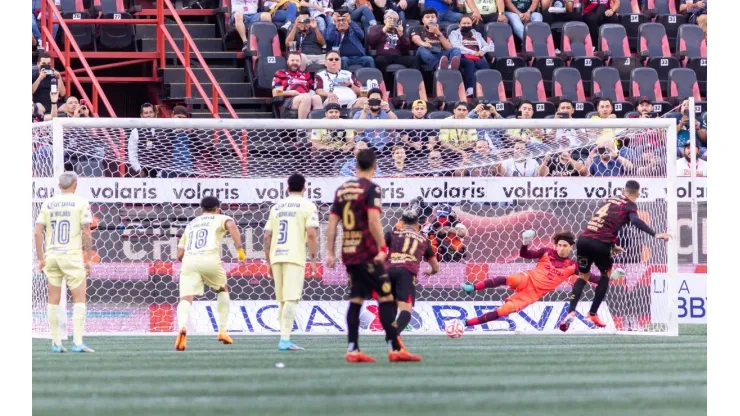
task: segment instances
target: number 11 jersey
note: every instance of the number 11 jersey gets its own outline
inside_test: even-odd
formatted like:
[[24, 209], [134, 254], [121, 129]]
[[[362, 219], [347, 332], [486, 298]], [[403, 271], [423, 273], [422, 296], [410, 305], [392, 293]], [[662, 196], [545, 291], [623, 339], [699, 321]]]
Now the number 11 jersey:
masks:
[[203, 214], [190, 222], [187, 226], [185, 232], [181, 238], [177, 248], [186, 250], [183, 261], [187, 261], [189, 257], [197, 256], [200, 258], [207, 256], [217, 258], [220, 263], [221, 249], [221, 241], [226, 232], [225, 224], [227, 220], [233, 220], [228, 216], [220, 214]]

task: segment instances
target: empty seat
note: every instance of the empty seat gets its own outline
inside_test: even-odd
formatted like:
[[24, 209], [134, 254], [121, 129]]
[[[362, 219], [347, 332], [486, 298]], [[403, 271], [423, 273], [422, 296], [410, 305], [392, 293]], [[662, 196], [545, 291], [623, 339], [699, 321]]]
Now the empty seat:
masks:
[[592, 83], [594, 97], [600, 96], [611, 99], [614, 103], [614, 112], [618, 114], [622, 114], [634, 109], [633, 105], [625, 101], [624, 91], [619, 72], [616, 68], [608, 67], [603, 67], [594, 69]]
[[388, 92], [384, 80], [382, 73], [376, 68], [360, 68], [355, 72], [355, 76], [358, 81], [362, 86], [366, 86], [379, 88], [382, 92], [382, 96], [386, 98], [388, 97]]
[[609, 56], [608, 61], [608, 65], [617, 69], [623, 82], [623, 88], [628, 88], [630, 78], [632, 70], [640, 66], [639, 60], [631, 54], [624, 26], [613, 24], [606, 24], [601, 26], [600, 31], [600, 50]]
[[401, 109], [397, 110], [392, 111], [396, 116], [399, 119], [413, 119], [413, 114], [411, 110]]
[[394, 96], [398, 100], [393, 104], [399, 109], [401, 102], [405, 101], [409, 106], [412, 102], [421, 98], [421, 92], [425, 92], [425, 87], [422, 74], [419, 70], [413, 69], [403, 69], [394, 73]]
[[[128, 49], [132, 49], [136, 50], [135, 35], [135, 25], [121, 24], [106, 25], [104, 24], [99, 26], [100, 45], [108, 49], [124, 50]], [[113, 19], [117, 20], [124, 19], [133, 19], [132, 15], [126, 11], [122, 0], [101, 0], [101, 6], [102, 10], [101, 19]]]
[[667, 80], [668, 74], [671, 70], [680, 66], [679, 62], [675, 57], [671, 56], [670, 48], [664, 26], [658, 23], [646, 23], [640, 26], [640, 46], [638, 50], [640, 56], [648, 58], [648, 66], [656, 70], [658, 73], [659, 80], [663, 81]]
[[565, 97], [574, 102], [576, 113], [575, 118], [580, 118], [588, 112], [593, 111], [593, 104], [587, 101], [579, 71], [574, 68], [557, 68], [553, 75], [553, 82], [552, 97]]
[[[638, 100], [642, 97], [646, 97], [653, 102], [653, 105], [660, 104], [660, 109], [668, 109], [671, 104], [664, 102], [657, 71], [652, 68], [637, 68], [632, 71], [630, 86], [630, 97], [634, 100]], [[659, 112], [659, 110], [654, 111]]]
[[286, 60], [282, 55], [277, 29], [274, 24], [266, 22], [256, 22], [251, 25], [249, 36], [249, 50], [254, 52], [254, 57], [251, 58], [252, 64], [248, 66], [248, 75], [253, 83], [256, 81], [258, 87], [267, 89], [271, 88], [271, 81], [276, 71], [284, 68]]
[[446, 111], [434, 111], [430, 113], [427, 116], [428, 119], [445, 119], [453, 116], [454, 115], [450, 112]]
[[508, 91], [511, 91], [512, 82], [514, 71], [519, 68], [526, 66], [525, 60], [517, 55], [513, 33], [511, 27], [508, 23], [496, 22], [492, 22], [485, 26], [487, 40], [493, 42], [494, 46], [494, 69], [498, 70], [501, 74]]
[[550, 27], [547, 23], [541, 22], [533, 22], [525, 25], [524, 42], [524, 51], [529, 57], [534, 58], [532, 66], [539, 69], [544, 81], [545, 88], [549, 89], [551, 82], [553, 73], [556, 68], [565, 66], [563, 59], [556, 56], [552, 34]]
[[555, 107], [551, 102], [547, 102], [547, 98], [543, 80], [539, 70], [536, 68], [518, 68], [514, 74], [514, 96], [519, 100], [527, 100], [534, 103], [535, 111], [535, 118], [543, 118], [548, 114], [554, 113]]
[[567, 22], [563, 27], [561, 43], [561, 47], [565, 56], [570, 60], [569, 66], [579, 71], [583, 82], [585, 91], [590, 94], [591, 90], [591, 78], [593, 69], [603, 66], [601, 58], [595, 56], [593, 50], [593, 45], [588, 26], [582, 22]]
[[462, 76], [460, 70], [445, 69], [441, 69], [434, 72], [434, 92], [435, 98], [437, 98], [451, 104], [458, 101], [466, 101], [466, 94]]
[[682, 65], [695, 71], [702, 96], [706, 96], [707, 68], [707, 46], [703, 31], [699, 26], [691, 24], [684, 24], [679, 27], [677, 42], [677, 50], [679, 55], [682, 59]]
[[[92, 24], [88, 25], [78, 25], [68, 25], [69, 30], [78, 45], [82, 49], [87, 49], [89, 48], [96, 49], [96, 45], [93, 26]], [[90, 19], [92, 18], [90, 13], [84, 8], [83, 0], [62, 0], [60, 4], [63, 19], [67, 20]]]
[[669, 97], [674, 98], [682, 98], [693, 97], [697, 101], [702, 101], [699, 87], [696, 76], [693, 70], [685, 68], [677, 68], [671, 70], [668, 76], [668, 87], [667, 89]]
[[656, 14], [655, 22], [662, 24], [665, 28], [671, 50], [676, 51], [676, 41], [678, 30], [681, 25], [686, 23], [686, 16], [678, 13], [675, 2], [672, 0], [648, 0], [648, 8]]
[[491, 69], [477, 70], [475, 74], [476, 82], [475, 94], [476, 98], [496, 104], [496, 111], [504, 117], [513, 113], [514, 107], [512, 103], [508, 101], [504, 87], [503, 81], [501, 75], [498, 71]]

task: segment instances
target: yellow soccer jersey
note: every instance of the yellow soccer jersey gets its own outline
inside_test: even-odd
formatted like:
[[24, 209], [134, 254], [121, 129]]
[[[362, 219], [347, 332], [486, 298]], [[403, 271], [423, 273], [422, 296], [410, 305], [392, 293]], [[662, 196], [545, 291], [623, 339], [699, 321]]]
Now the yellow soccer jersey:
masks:
[[272, 233], [270, 259], [272, 264], [279, 263], [291, 263], [305, 266], [306, 258], [306, 229], [319, 226], [317, 205], [301, 196], [290, 195], [273, 206], [265, 229]]
[[46, 226], [45, 241], [45, 256], [56, 255], [82, 256], [82, 248], [81, 227], [92, 223], [92, 218], [89, 202], [83, 198], [71, 193], [63, 193], [44, 201], [36, 223]]
[[187, 226], [185, 232], [181, 238], [177, 248], [185, 250], [184, 260], [191, 256], [212, 256], [220, 259], [221, 251], [221, 241], [226, 232], [225, 222], [233, 219], [229, 216], [218, 214], [203, 214], [190, 222]]

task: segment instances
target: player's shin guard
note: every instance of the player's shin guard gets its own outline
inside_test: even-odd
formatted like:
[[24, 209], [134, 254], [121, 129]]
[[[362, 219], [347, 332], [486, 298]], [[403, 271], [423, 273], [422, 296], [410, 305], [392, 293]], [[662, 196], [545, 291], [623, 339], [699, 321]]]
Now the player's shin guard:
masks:
[[592, 315], [596, 315], [601, 304], [605, 298], [609, 288], [609, 276], [601, 276], [601, 278], [599, 281], [595, 290], [595, 294], [594, 299], [591, 306], [590, 313]]
[[396, 319], [397, 330], [396, 328], [398, 334], [401, 334], [405, 329], [409, 323], [411, 319], [411, 313], [408, 311], [403, 311], [402, 310]]
[[394, 312], [394, 301], [386, 302], [379, 303], [378, 309], [380, 320], [386, 334], [386, 340], [391, 351], [396, 351], [401, 349], [397, 339], [397, 330]]
[[53, 345], [60, 345], [61, 343], [60, 337], [59, 316], [59, 305], [48, 304], [47, 307], [48, 320], [50, 329], [50, 333]]
[[297, 301], [291, 301], [285, 301], [283, 306], [282, 315], [280, 322], [281, 326], [281, 340], [289, 341], [294, 321], [295, 311], [296, 311]]
[[582, 295], [583, 290], [587, 282], [583, 279], [579, 278], [573, 285], [572, 291], [569, 297], [570, 301], [569, 312], [574, 312], [579, 301]]
[[217, 298], [217, 307], [218, 319], [219, 331], [227, 331], [228, 318], [230, 302], [229, 296], [228, 292], [222, 292], [224, 291], [218, 293]]
[[347, 312], [348, 350], [350, 352], [359, 350], [358, 340], [359, 336], [360, 312], [363, 305], [350, 302], [350, 304]]
[[73, 308], [73, 316], [74, 330], [73, 339], [75, 345], [83, 345], [83, 337], [85, 325], [86, 315], [86, 303], [74, 303]]
[[182, 329], [187, 327], [187, 323], [188, 321], [191, 304], [189, 301], [184, 300], [180, 300], [177, 309], [178, 331]]

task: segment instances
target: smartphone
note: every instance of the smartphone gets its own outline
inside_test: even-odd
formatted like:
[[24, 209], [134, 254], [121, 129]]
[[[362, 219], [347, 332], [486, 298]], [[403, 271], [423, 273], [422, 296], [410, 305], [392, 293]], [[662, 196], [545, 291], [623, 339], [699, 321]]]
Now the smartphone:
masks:
[[659, 113], [655, 112], [651, 112], [650, 114], [649, 112], [649, 118], [659, 118]]
[[563, 118], [566, 119], [571, 118], [571, 117], [570, 113], [564, 112], [558, 112], [557, 115], [559, 118]]
[[381, 104], [381, 100], [379, 99], [369, 99], [368, 101], [368, 105], [373, 106], [380, 106]]
[[516, 112], [516, 117], [520, 118], [521, 116], [522, 118], [522, 110], [521, 112], [520, 110]]
[[56, 78], [52, 78], [50, 86], [50, 92], [53, 93], [57, 93], [58, 91], [58, 87]]

